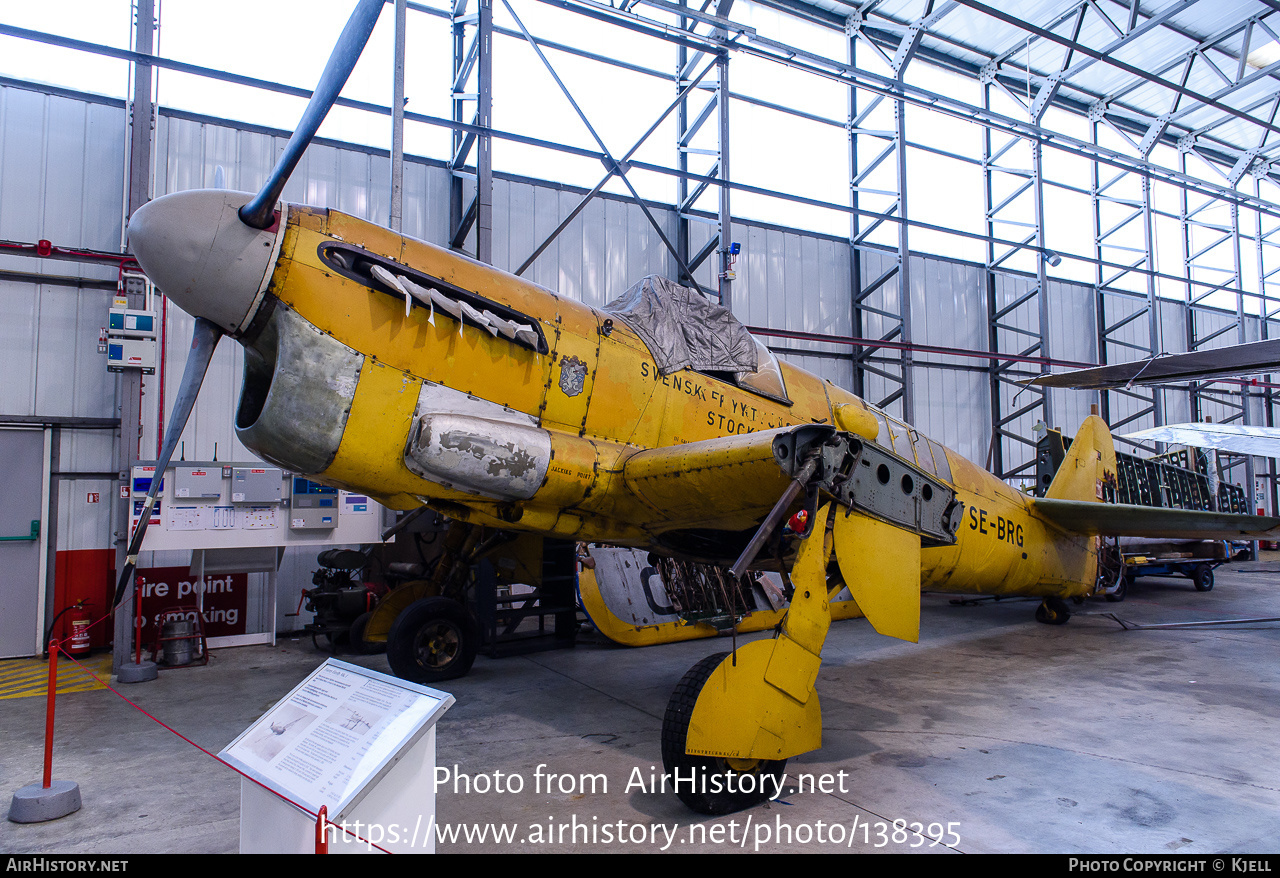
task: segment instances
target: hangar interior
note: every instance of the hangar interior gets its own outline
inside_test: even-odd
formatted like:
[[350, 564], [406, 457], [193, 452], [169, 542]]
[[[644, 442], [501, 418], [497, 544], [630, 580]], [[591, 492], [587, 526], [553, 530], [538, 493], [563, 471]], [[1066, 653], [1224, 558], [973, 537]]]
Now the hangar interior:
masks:
[[[285, 201], [327, 206], [461, 252], [591, 306], [604, 306], [651, 273], [697, 288], [729, 309], [779, 357], [853, 392], [1020, 488], [1036, 482], [1037, 444], [1049, 426], [1071, 437], [1094, 405], [1116, 434], [1183, 420], [1276, 425], [1272, 379], [1102, 391], [1046, 390], [1020, 383], [1042, 372], [1271, 339], [1280, 331], [1279, 163], [1280, 6], [1271, 0], [1039, 0], [1027, 4], [965, 0], [519, 0], [461, 0], [452, 6], [390, 0], [353, 81], [282, 193]], [[17, 62], [0, 77], [0, 289], [7, 317], [0, 329], [13, 371], [0, 386], [0, 478], [15, 489], [4, 533], [32, 538], [0, 544], [0, 589], [17, 609], [0, 622], [0, 657], [38, 655], [41, 634], [78, 600], [104, 610], [120, 573], [140, 464], [156, 460], [192, 338], [194, 321], [148, 284], [128, 258], [127, 217], [153, 197], [195, 188], [256, 189], [280, 153], [351, 4], [279, 4], [307, 29], [265, 32], [250, 59], [220, 68], [212, 38], [172, 0], [101, 2], [114, 28], [9, 10], [0, 15], [0, 42]], [[368, 543], [395, 518], [371, 505], [358, 512], [361, 530], [304, 534], [274, 546], [275, 562], [248, 572], [240, 642], [262, 643], [302, 626], [296, 592], [311, 581], [317, 547]], [[182, 439], [182, 460], [195, 466], [261, 466], [234, 430], [245, 353], [227, 344], [217, 351]], [[111, 307], [156, 313], [152, 368], [108, 371]], [[1258, 511], [1280, 512], [1275, 460], [1224, 456], [1224, 472]], [[172, 524], [173, 548], [143, 551], [140, 568], [181, 568], [198, 563]], [[404, 17], [402, 63], [397, 66], [395, 5]], [[92, 645], [104, 647], [113, 635], [99, 625]], [[1120, 442], [1143, 457], [1165, 450]]]

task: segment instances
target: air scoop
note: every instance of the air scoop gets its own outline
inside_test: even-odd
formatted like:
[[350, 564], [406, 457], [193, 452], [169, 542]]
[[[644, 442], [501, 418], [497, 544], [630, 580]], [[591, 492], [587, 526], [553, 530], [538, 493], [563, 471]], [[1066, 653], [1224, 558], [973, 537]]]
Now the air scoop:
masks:
[[137, 209], [129, 223], [129, 244], [143, 270], [162, 291], [188, 314], [205, 318], [235, 337], [251, 322], [264, 294], [276, 254], [280, 222], [262, 231], [244, 224], [237, 211], [254, 197], [251, 193], [216, 190], [191, 190], [165, 195]]

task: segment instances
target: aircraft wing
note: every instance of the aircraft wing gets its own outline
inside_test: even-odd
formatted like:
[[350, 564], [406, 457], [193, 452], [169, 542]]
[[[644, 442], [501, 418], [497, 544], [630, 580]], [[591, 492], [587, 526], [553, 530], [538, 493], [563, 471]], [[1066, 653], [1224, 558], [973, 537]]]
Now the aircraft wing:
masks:
[[681, 527], [711, 527], [727, 530], [742, 530], [757, 524], [765, 517], [792, 481], [775, 458], [774, 441], [779, 435], [795, 432], [825, 437], [835, 432], [831, 426], [815, 426], [762, 431], [640, 451], [626, 460], [623, 470], [623, 477], [629, 489], [659, 517]]
[[1147, 442], [1155, 441], [1204, 448], [1210, 448], [1231, 453], [1280, 458], [1280, 428], [1234, 424], [1204, 423], [1188, 423], [1163, 426], [1127, 434], [1123, 434], [1122, 438]]
[[1137, 384], [1172, 383], [1184, 381], [1263, 374], [1280, 370], [1280, 338], [1214, 349], [1162, 356], [1151, 359], [1040, 376], [1028, 383], [1039, 386], [1086, 389], [1105, 389]]
[[1273, 517], [1081, 501], [1034, 499], [1034, 508], [1047, 519], [1067, 530], [1087, 535], [1147, 537], [1178, 539], [1274, 539], [1280, 536], [1280, 517]]

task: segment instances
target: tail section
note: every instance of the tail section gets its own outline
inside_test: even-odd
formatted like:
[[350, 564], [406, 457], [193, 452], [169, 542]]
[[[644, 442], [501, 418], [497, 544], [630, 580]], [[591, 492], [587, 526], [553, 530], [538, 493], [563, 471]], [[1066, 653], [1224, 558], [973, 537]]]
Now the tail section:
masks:
[[1108, 427], [1101, 418], [1092, 415], [1085, 419], [1070, 446], [1062, 463], [1048, 488], [1045, 496], [1049, 499], [1101, 502], [1104, 497], [1104, 485], [1115, 483], [1117, 463], [1113, 441]]

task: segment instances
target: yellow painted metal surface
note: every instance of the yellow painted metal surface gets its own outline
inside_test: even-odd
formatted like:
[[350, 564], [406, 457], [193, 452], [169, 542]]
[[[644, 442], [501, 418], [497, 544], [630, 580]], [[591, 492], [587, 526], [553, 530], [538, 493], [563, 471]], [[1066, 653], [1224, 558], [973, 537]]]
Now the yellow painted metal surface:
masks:
[[729, 656], [709, 676], [696, 702], [687, 733], [686, 753], [696, 755], [748, 759], [782, 759], [821, 748], [821, 712], [818, 696], [814, 696], [801, 703], [763, 680], [775, 648], [776, 640], [758, 640], [740, 647], [734, 655]]
[[821, 649], [830, 624], [826, 570], [831, 549], [826, 529], [831, 505], [825, 505], [816, 512], [811, 535], [803, 542], [791, 575], [795, 591], [780, 633], [774, 640], [752, 642], [726, 658], [709, 677], [696, 702], [690, 720], [686, 748], [689, 754], [749, 759], [785, 759], [821, 746], [821, 716], [819, 700], [812, 688], [819, 668]]
[[775, 462], [772, 447], [775, 431], [709, 439], [698, 442], [639, 451], [626, 461], [623, 472], [627, 488], [647, 505], [649, 514], [680, 526], [713, 526], [726, 530], [746, 529], [766, 515], [786, 489], [789, 480]]
[[[616, 643], [634, 647], [650, 646], [719, 636], [720, 632], [709, 624], [674, 621], [638, 626], [620, 618], [611, 610], [601, 594], [595, 571], [588, 569], [579, 573], [579, 592], [584, 610], [601, 634]], [[786, 607], [776, 610], [758, 610], [745, 616], [736, 628], [738, 634], [749, 634], [776, 628], [786, 615]], [[861, 618], [862, 613], [855, 600], [830, 600], [829, 611], [833, 621]]]
[[372, 612], [362, 636], [367, 642], [385, 642], [397, 615], [410, 604], [422, 598], [433, 596], [438, 592], [428, 580], [414, 580], [403, 583], [382, 598]]
[[1104, 486], [1109, 480], [1114, 483], [1117, 465], [1113, 441], [1110, 433], [1104, 422], [1098, 416], [1089, 416], [1082, 424], [1061, 466], [1047, 489], [1045, 496], [1050, 499], [1102, 502], [1104, 495]]
[[[790, 406], [713, 376], [685, 370], [662, 376], [644, 345], [626, 325], [590, 307], [440, 247], [409, 239], [335, 211], [291, 207], [279, 261], [269, 290], [309, 322], [367, 356], [341, 449], [323, 480], [359, 489], [399, 509], [422, 501], [459, 520], [620, 545], [648, 546], [669, 529], [696, 522], [729, 530], [751, 526], [782, 481], [764, 454], [734, 477], [734, 446], [722, 448], [723, 458], [679, 446], [727, 437], [747, 437], [783, 426], [824, 422], [874, 441], [953, 483], [964, 509], [956, 545], [920, 550], [920, 585], [928, 590], [1069, 597], [1091, 592], [1098, 564], [1094, 539], [1058, 528], [1036, 513], [1028, 498], [849, 393], [785, 363], [780, 365]], [[411, 387], [428, 380], [535, 419], [550, 434], [553, 452], [546, 480], [531, 499], [506, 504], [444, 488], [405, 469], [402, 459], [412, 416]], [[429, 323], [427, 308], [416, 307], [406, 316], [402, 299], [341, 276], [320, 260], [318, 247], [336, 240], [362, 247], [518, 312], [540, 327], [550, 349], [544, 355], [441, 314]], [[1115, 461], [1105, 424], [1090, 418], [1076, 450], [1092, 449], [1092, 460], [1076, 459], [1053, 490], [1077, 499], [1095, 495]], [[637, 476], [651, 448], [650, 464], [660, 465], [643, 478]]]
[[845, 514], [843, 510], [836, 510], [833, 532], [836, 558], [844, 581], [868, 620], [878, 633], [915, 643], [919, 640], [921, 547], [919, 535], [878, 520]]
[[855, 403], [836, 403], [833, 407], [834, 423], [841, 430], [856, 434], [870, 440], [875, 441], [879, 433], [879, 424], [875, 417], [865, 404], [860, 400]]
[[372, 480], [382, 483], [408, 484], [417, 478], [404, 465], [404, 448], [421, 385], [411, 375], [367, 357], [362, 368], [341, 444], [334, 460], [322, 475], [324, 481], [359, 492]]

